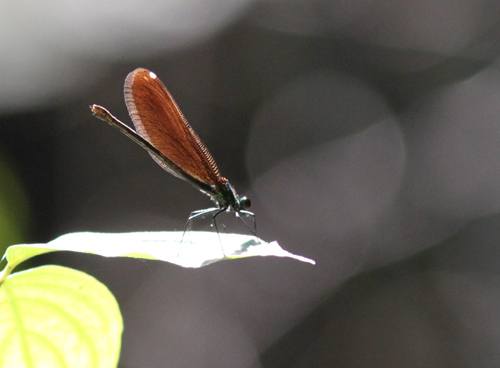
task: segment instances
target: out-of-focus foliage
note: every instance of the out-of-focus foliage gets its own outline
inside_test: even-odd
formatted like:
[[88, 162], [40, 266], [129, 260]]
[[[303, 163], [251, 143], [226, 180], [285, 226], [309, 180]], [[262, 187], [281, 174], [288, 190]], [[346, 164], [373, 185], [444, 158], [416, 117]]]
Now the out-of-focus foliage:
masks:
[[21, 243], [25, 241], [29, 223], [29, 215], [28, 202], [21, 183], [15, 173], [0, 156], [0, 251], [2, 255], [9, 245]]

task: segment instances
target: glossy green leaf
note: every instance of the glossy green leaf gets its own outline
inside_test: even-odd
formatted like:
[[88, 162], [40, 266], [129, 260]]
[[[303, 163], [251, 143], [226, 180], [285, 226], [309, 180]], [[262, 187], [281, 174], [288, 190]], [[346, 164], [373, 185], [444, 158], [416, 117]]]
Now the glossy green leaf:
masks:
[[104, 368], [115, 367], [118, 363], [123, 325], [118, 305], [114, 297], [106, 287], [94, 278], [82, 272], [59, 266], [44, 266], [15, 274], [8, 277], [0, 286], [0, 368], [69, 367]]

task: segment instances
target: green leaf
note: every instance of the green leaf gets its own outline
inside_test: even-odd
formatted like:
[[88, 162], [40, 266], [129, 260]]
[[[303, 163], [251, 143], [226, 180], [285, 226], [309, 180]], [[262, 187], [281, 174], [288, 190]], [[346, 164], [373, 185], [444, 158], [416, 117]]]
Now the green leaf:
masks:
[[256, 256], [268, 256], [287, 257], [314, 264], [314, 261], [304, 257], [292, 254], [282, 249], [277, 242], [268, 243], [253, 236], [234, 234], [219, 234], [211, 232], [190, 232], [189, 237], [189, 242], [181, 242], [183, 232], [144, 232], [122, 233], [98, 233], [84, 232], [66, 234], [46, 244], [25, 244], [12, 246], [7, 249], [6, 256], [8, 264], [0, 280], [4, 279], [17, 264], [33, 256], [58, 250], [82, 252], [95, 254], [107, 257], [127, 257], [162, 260], [184, 267], [201, 267], [225, 259], [231, 259]]
[[106, 287], [94, 278], [82, 272], [58, 266], [43, 266], [9, 276], [0, 287], [0, 368], [65, 367], [77, 368], [81, 367], [92, 368], [116, 367], [118, 363], [123, 325], [118, 305], [114, 297]]

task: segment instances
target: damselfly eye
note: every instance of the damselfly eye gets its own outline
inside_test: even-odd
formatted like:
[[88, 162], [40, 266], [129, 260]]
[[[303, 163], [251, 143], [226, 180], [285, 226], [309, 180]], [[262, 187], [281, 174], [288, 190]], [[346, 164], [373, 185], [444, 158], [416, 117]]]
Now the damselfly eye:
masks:
[[242, 210], [246, 210], [250, 208], [251, 204], [251, 203], [250, 199], [246, 197], [242, 197], [240, 200], [240, 207]]

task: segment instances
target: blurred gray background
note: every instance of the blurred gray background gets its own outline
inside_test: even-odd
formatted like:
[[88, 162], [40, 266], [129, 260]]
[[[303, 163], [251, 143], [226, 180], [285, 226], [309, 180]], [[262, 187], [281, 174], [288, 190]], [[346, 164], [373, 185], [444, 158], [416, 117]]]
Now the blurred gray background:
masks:
[[278, 258], [255, 258], [220, 263], [195, 271], [164, 263], [63, 253], [40, 257], [38, 263], [59, 263], [88, 272], [106, 284], [118, 299], [126, 321], [120, 367], [500, 367], [500, 117], [500, 2], [491, 0], [385, 0], [283, 0], [53, 1], [39, 2], [0, 2], [0, 245], [47, 241], [74, 230], [115, 232], [182, 229], [189, 212], [211, 206], [206, 196], [161, 169], [144, 150], [105, 123], [93, 118], [87, 106], [96, 103], [104, 106], [125, 122], [130, 123], [123, 98], [123, 81], [129, 72], [141, 66], [158, 74], [215, 158], [222, 173], [241, 194], [252, 198], [260, 238], [278, 241], [287, 250], [317, 260], [316, 266]]

